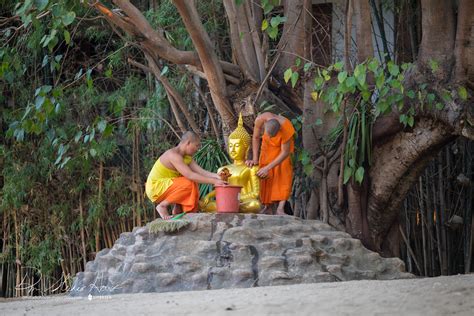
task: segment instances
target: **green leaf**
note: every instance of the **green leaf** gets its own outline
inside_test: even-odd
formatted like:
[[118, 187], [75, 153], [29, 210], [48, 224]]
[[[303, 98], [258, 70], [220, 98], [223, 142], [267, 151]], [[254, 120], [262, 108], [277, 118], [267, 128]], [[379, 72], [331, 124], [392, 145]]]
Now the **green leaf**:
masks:
[[343, 71], [338, 74], [338, 79], [339, 83], [343, 83], [344, 81], [347, 77], [347, 72], [345, 71]]
[[430, 58], [429, 63], [432, 73], [434, 73], [439, 69], [439, 65], [437, 61], [432, 59], [431, 60]]
[[165, 65], [162, 70], [160, 75], [163, 76], [167, 73], [168, 73], [169, 67]]
[[40, 95], [41, 96], [37, 96], [35, 100], [35, 106], [38, 111], [42, 106], [45, 100], [45, 97]]
[[295, 61], [295, 64], [298, 68], [301, 64], [301, 60], [298, 56]]
[[415, 97], [415, 92], [413, 90], [409, 90], [407, 93], [407, 95], [410, 99], [414, 99]]
[[364, 176], [364, 172], [365, 172], [364, 168], [362, 166], [358, 168], [355, 174], [355, 180], [360, 184], [361, 184]]
[[458, 89], [458, 93], [461, 99], [463, 100], [467, 100], [468, 96], [468, 94], [466, 88], [462, 86], [461, 85]]
[[64, 30], [64, 38], [67, 45], [71, 44], [70, 43], [71, 37], [70, 38], [70, 33], [66, 30]]
[[93, 148], [92, 147], [89, 151], [90, 155], [93, 157], [95, 157], [97, 155], [97, 151]]
[[354, 75], [357, 80], [362, 87], [365, 83], [366, 77], [366, 70], [365, 65], [360, 64], [358, 65], [357, 65], [354, 71]]
[[346, 184], [349, 180], [351, 176], [353, 171], [352, 170], [351, 168], [346, 166], [344, 169], [343, 183]]
[[388, 69], [390, 74], [395, 77], [396, 76], [399, 74], [399, 69], [398, 65], [395, 64], [391, 61], [389, 61], [388, 64]]
[[349, 76], [351, 77], [348, 77], [346, 81], [345, 82], [345, 83], [348, 88], [352, 88], [356, 86], [356, 80], [353, 76]]
[[376, 77], [376, 85], [377, 89], [381, 89], [384, 84], [385, 80], [385, 76], [382, 71], [380, 75]]
[[299, 77], [299, 73], [297, 72], [293, 72], [291, 76], [291, 83], [293, 88], [294, 88], [297, 82]]
[[112, 135], [114, 129], [113, 125], [109, 124], [108, 123], [104, 131], [103, 132], [103, 137], [107, 137], [111, 135]]
[[238, 6], [240, 6], [243, 2], [245, 0], [235, 0], [235, 4]]
[[305, 174], [305, 175], [310, 176], [313, 172], [314, 168], [312, 164], [313, 163], [308, 163], [310, 164], [306, 164], [303, 166], [303, 170]]
[[303, 68], [304, 72], [307, 72], [311, 67], [312, 63], [308, 62], [307, 64], [306, 62]]
[[[23, 6], [20, 7], [16, 12], [17, 15], [22, 15], [31, 8], [32, 4], [32, 0], [26, 0], [23, 5]], [[20, 4], [21, 3], [17, 4], [20, 5]]]
[[317, 126], [319, 126], [323, 124], [323, 122], [321, 118], [317, 118], [314, 124]]
[[334, 69], [337, 71], [341, 71], [344, 65], [345, 64], [341, 61], [338, 62], [334, 64]]
[[272, 39], [276, 39], [278, 35], [278, 28], [270, 27], [267, 30], [267, 32], [270, 38]]
[[75, 136], [74, 138], [75, 144], [76, 142], [77, 144], [80, 139], [82, 135], [82, 131], [78, 131]]
[[262, 22], [261, 30], [264, 31], [268, 28], [269, 24], [267, 19], [264, 19]]
[[314, 86], [315, 90], [319, 90], [321, 89], [324, 82], [324, 79], [321, 77], [316, 77], [314, 80]]
[[409, 116], [407, 120], [407, 124], [411, 127], [413, 127], [414, 123], [414, 118], [413, 116]]
[[70, 11], [62, 17], [62, 21], [65, 26], [67, 26], [71, 24], [74, 20], [76, 16], [75, 12], [71, 11]]
[[113, 75], [112, 71], [112, 68], [109, 67], [105, 72], [105, 76], [108, 78], [112, 78], [112, 73]]
[[444, 106], [443, 104], [438, 102], [435, 106], [437, 110], [441, 110], [445, 107]]
[[71, 158], [72, 157], [67, 156], [69, 157], [65, 157], [63, 161], [60, 165], [59, 167], [60, 169], [64, 168], [64, 167]]
[[277, 28], [280, 23], [280, 16], [275, 16], [274, 18], [273, 16], [270, 22], [270, 23], [273, 28]]
[[288, 82], [292, 76], [293, 72], [291, 68], [288, 68], [284, 73], [284, 79], [285, 83], [289, 83]]
[[368, 90], [363, 90], [362, 93], [363, 100], [367, 102], [369, 101], [371, 94]]
[[105, 120], [101, 120], [97, 125], [97, 127], [99, 131], [100, 132], [102, 133], [105, 129], [107, 125], [107, 121]]
[[404, 126], [408, 125], [407, 124], [407, 116], [405, 114], [401, 114], [399, 118], [400, 122], [403, 123]]
[[384, 100], [385, 99], [380, 99], [377, 103], [377, 108], [381, 113], [385, 113], [389, 108], [389, 103]]
[[264, 14], [268, 14], [274, 7], [273, 5], [269, 3], [265, 3], [263, 6], [264, 12]]
[[47, 0], [35, 0], [34, 3], [37, 9], [40, 11], [44, 10], [47, 6], [49, 1]]
[[373, 72], [375, 73], [378, 67], [379, 67], [379, 63], [377, 59], [375, 59], [375, 58], [371, 60], [368, 65], [368, 69]]
[[442, 94], [442, 99], [446, 102], [451, 102], [452, 100], [452, 98], [450, 92], [446, 90], [444, 90]]
[[403, 63], [401, 66], [401, 68], [404, 72], [405, 71], [411, 67], [411, 64], [409, 63]]
[[431, 93], [430, 92], [427, 96], [427, 99], [429, 103], [432, 103], [435, 99], [435, 95]]

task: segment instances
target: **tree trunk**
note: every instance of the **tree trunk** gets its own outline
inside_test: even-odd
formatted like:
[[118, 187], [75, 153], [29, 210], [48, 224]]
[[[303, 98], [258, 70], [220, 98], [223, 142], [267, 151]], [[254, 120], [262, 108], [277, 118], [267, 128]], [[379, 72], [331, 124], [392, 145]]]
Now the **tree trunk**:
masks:
[[402, 132], [393, 137], [391, 141], [375, 147], [373, 156], [377, 158], [374, 162], [370, 172], [371, 183], [369, 192], [368, 217], [370, 235], [376, 249], [380, 250], [381, 242], [398, 215], [398, 209], [411, 185], [416, 179], [430, 157], [445, 144], [453, 139], [447, 128], [439, 127], [437, 123], [431, 120], [421, 119], [411, 132]]
[[418, 59], [423, 64], [428, 65], [431, 60], [437, 61], [440, 65], [442, 70], [438, 73], [439, 79], [444, 78], [450, 73], [452, 56], [454, 47], [455, 29], [453, 9], [453, 5], [452, 1], [438, 0], [421, 0], [422, 16], [422, 37]]
[[455, 72], [456, 76], [456, 80], [462, 82], [469, 78], [472, 80], [474, 76], [474, 34], [473, 30], [474, 20], [474, 1], [470, 0], [460, 0], [458, 8], [458, 18], [456, 36], [455, 49], [454, 53], [456, 61]]
[[203, 69], [207, 77], [212, 99], [222, 119], [224, 134], [229, 135], [231, 130], [236, 126], [236, 121], [234, 113], [229, 103], [228, 99], [227, 90], [222, 69], [211, 43], [208, 35], [204, 29], [197, 12], [193, 1], [177, 0], [172, 0], [177, 8], [189, 33], [201, 61]]
[[359, 63], [363, 62], [368, 58], [373, 56], [374, 52], [372, 42], [371, 16], [370, 9], [369, 0], [359, 0], [352, 2], [354, 6], [354, 20], [356, 27], [357, 54], [357, 58]]

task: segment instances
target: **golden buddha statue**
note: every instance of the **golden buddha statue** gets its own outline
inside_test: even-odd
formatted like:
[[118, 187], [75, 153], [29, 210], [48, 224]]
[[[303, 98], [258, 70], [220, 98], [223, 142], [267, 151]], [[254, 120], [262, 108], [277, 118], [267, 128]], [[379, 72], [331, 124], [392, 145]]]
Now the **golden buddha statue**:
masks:
[[[229, 135], [228, 148], [228, 154], [234, 163], [219, 168], [218, 173], [225, 169], [231, 174], [227, 181], [231, 185], [236, 185], [242, 187], [240, 195], [240, 212], [245, 213], [259, 213], [261, 206], [259, 199], [259, 194], [260, 188], [259, 183], [259, 179], [256, 174], [258, 170], [258, 165], [251, 168], [246, 166], [245, 162], [251, 143], [251, 137], [243, 126], [243, 121], [242, 116], [240, 113], [237, 128]], [[216, 212], [215, 192], [214, 189], [202, 199], [199, 204], [202, 211], [207, 212]]]

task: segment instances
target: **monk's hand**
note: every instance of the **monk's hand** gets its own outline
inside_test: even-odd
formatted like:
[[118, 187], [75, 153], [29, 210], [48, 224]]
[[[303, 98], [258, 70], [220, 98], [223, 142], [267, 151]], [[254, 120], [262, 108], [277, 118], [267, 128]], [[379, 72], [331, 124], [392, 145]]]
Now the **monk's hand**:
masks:
[[216, 179], [215, 183], [214, 181], [214, 186], [219, 186], [228, 185], [228, 183], [229, 182], [218, 179]]
[[261, 178], [266, 178], [268, 176], [269, 170], [267, 167], [264, 167], [260, 169], [257, 172], [257, 176]]
[[258, 165], [258, 161], [252, 160], [247, 160], [245, 163], [248, 167], [252, 167], [256, 165]]

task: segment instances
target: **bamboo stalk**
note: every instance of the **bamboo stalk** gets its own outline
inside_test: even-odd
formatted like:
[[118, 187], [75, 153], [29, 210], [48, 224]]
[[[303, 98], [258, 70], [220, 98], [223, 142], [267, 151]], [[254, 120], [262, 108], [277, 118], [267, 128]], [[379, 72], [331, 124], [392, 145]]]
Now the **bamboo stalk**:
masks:
[[417, 261], [416, 258], [415, 254], [414, 254], [412, 249], [408, 241], [406, 236], [405, 235], [401, 226], [399, 226], [399, 230], [403, 239], [404, 239], [406, 245], [409, 253], [415, 264], [418, 270], [419, 271], [421, 272], [420, 266]]
[[[100, 218], [102, 214], [99, 214], [96, 222], [96, 226], [95, 241], [96, 255], [100, 250], [100, 230], [101, 222]], [[98, 187], [99, 193], [98, 191], [99, 197], [99, 203], [103, 202], [102, 201], [102, 192], [103, 172], [103, 163], [104, 162], [100, 161], [99, 168], [99, 182]]]
[[[434, 213], [436, 217], [435, 227], [436, 229], [436, 242], [438, 253], [438, 259], [440, 274], [442, 274], [442, 260], [443, 256], [442, 255], [441, 242], [440, 217], [439, 207], [436, 198], [437, 194], [435, 186], [435, 181], [431, 181], [431, 186], [434, 205]], [[432, 167], [432, 173], [430, 174], [435, 174], [436, 168], [436, 166], [433, 162]]]
[[140, 180], [140, 166], [139, 159], [139, 131], [138, 126], [136, 129], [135, 127], [134, 147], [135, 163], [134, 180], [137, 185], [136, 197], [137, 217], [137, 226], [141, 226], [141, 212], [139, 208], [140, 208], [140, 184], [139, 186]]
[[82, 252], [83, 264], [83, 268], [85, 271], [85, 267], [87, 262], [87, 257], [85, 240], [84, 223], [84, 214], [82, 198], [82, 191], [80, 191], [79, 196], [79, 201], [80, 221], [81, 225], [80, 229], [81, 247]]
[[[474, 236], [473, 232], [474, 228], [474, 217], [472, 216], [473, 200], [474, 183], [471, 183], [469, 187], [469, 192], [466, 205], [464, 212], [464, 250], [464, 273], [468, 273], [471, 272], [472, 252], [473, 251], [474, 239], [473, 241]], [[467, 175], [471, 175], [473, 170], [473, 159], [471, 153], [474, 152], [474, 148], [470, 148], [472, 143], [465, 141], [465, 151], [467, 154], [464, 165]]]
[[443, 179], [443, 174], [442, 157], [441, 152], [438, 157], [437, 165], [438, 167], [438, 190], [439, 204], [439, 222], [441, 242], [437, 241], [441, 243], [441, 254], [442, 258], [441, 263], [442, 263], [441, 268], [442, 275], [448, 275], [447, 254], [446, 234], [445, 223], [445, 218], [446, 208], [444, 192]]
[[20, 253], [19, 236], [19, 232], [17, 219], [17, 215], [16, 213], [17, 211], [14, 207], [13, 211], [13, 215], [15, 232], [15, 256], [16, 268], [15, 272], [16, 276], [15, 287], [15, 297], [19, 297], [21, 293], [20, 292], [18, 288], [20, 283], [21, 278], [20, 273]]
[[[3, 221], [2, 226], [3, 232], [2, 253], [6, 255], [6, 252], [8, 248], [8, 244], [9, 240], [8, 235], [9, 230], [8, 223], [8, 212], [4, 210], [3, 215]], [[5, 279], [6, 280], [4, 280], [5, 270], [5, 269], [9, 267], [6, 266], [4, 261], [2, 261], [1, 273], [0, 282], [0, 296], [4, 296], [7, 297], [6, 295], [6, 291], [5, 289], [5, 293], [3, 292], [4, 286], [4, 282], [5, 282], [6, 287], [4, 288], [7, 289], [8, 283], [7, 284], [8, 271]]]
[[419, 202], [421, 219], [422, 237], [423, 262], [424, 274], [424, 276], [428, 276], [428, 264], [426, 248], [427, 248], [426, 244], [425, 229], [425, 224], [424, 226], [425, 218], [425, 209], [424, 204], [423, 185], [422, 176], [420, 176], [419, 179], [419, 196], [418, 200]]

